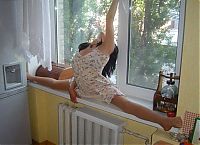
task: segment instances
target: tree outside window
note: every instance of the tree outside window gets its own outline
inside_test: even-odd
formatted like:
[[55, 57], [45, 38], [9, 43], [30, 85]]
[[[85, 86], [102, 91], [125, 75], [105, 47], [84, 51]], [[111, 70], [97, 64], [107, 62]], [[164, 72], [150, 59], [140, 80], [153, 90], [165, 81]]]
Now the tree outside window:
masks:
[[61, 63], [65, 63], [70, 64], [72, 60], [72, 58], [77, 51], [78, 47], [79, 44], [85, 42], [89, 42], [96, 37], [98, 33], [105, 30], [105, 21], [106, 13], [111, 3], [111, 0], [57, 0], [57, 33], [58, 55], [58, 62]]
[[171, 72], [175, 72], [176, 62], [177, 43], [178, 37], [179, 10], [180, 6], [180, 0], [131, 0], [131, 5], [129, 29], [130, 34], [129, 37], [129, 43], [128, 66], [128, 78], [127, 83], [132, 85], [146, 88], [151, 89], [155, 89], [157, 85], [158, 73], [161, 69], [165, 72], [169, 73]]

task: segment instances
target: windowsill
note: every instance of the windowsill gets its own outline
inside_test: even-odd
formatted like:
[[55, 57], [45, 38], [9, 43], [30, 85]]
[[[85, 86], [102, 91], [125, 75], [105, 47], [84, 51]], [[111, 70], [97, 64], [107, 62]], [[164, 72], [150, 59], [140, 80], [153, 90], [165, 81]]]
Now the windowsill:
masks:
[[[103, 102], [98, 101], [93, 99], [83, 98], [79, 98], [77, 99], [78, 103], [79, 103], [92, 107], [108, 112], [119, 116], [122, 117], [133, 120], [137, 122], [145, 124], [153, 127], [160, 128], [161, 128], [161, 126], [155, 123], [153, 123], [149, 121], [147, 121], [140, 119], [133, 115], [126, 113], [122, 111], [117, 107], [111, 104], [107, 104]], [[70, 98], [68, 93], [64, 91], [60, 91], [49, 88], [50, 87], [42, 86], [42, 85], [30, 82], [29, 81], [28, 85], [33, 87], [44, 91], [67, 99], [71, 99]], [[132, 97], [129, 99], [152, 110], [152, 103], [153, 102], [144, 100], [137, 98], [132, 98]], [[169, 131], [174, 132], [178, 131], [177, 130], [173, 128]], [[166, 115], [160, 112], [156, 112], [159, 113], [162, 115]]]

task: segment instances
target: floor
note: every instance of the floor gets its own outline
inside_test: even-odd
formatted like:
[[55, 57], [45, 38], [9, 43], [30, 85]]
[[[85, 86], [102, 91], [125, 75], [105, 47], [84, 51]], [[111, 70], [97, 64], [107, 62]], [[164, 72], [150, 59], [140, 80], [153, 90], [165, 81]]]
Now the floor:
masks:
[[33, 140], [32, 141], [32, 145], [56, 145], [48, 141], [46, 141], [39, 143]]

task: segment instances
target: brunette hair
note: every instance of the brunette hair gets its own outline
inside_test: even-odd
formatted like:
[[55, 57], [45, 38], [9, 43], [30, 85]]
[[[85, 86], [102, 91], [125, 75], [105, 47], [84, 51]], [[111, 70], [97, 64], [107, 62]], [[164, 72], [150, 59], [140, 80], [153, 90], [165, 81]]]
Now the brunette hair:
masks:
[[[109, 59], [107, 63], [104, 67], [102, 71], [102, 75], [105, 77], [109, 77], [110, 78], [116, 68], [116, 63], [118, 56], [118, 54], [119, 50], [117, 45], [115, 45], [115, 47], [113, 51], [110, 55]], [[84, 49], [88, 47], [89, 45], [90, 47], [90, 43], [86, 42], [84, 43], [82, 43], [78, 46], [79, 52]], [[101, 42], [97, 43], [97, 47], [98, 46], [102, 44], [102, 40]]]

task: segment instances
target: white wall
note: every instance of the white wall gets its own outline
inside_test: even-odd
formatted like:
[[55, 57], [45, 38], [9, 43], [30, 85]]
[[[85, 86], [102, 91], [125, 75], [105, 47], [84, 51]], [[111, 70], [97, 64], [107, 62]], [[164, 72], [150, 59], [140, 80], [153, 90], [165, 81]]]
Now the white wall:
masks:
[[3, 64], [9, 62], [15, 61], [22, 58], [21, 57], [22, 52], [19, 53], [18, 48], [18, 43], [21, 43], [18, 41], [23, 40], [19, 37], [22, 36], [18, 33], [22, 32], [23, 25], [23, 20], [21, 19], [23, 14], [18, 12], [21, 11], [21, 7], [24, 5], [21, 6], [19, 5], [21, 1], [22, 0], [0, 0], [0, 64]]
[[24, 6], [19, 4], [22, 2], [24, 1], [22, 0], [0, 0], [0, 93], [5, 88], [1, 86], [4, 84], [3, 65], [5, 64], [9, 64], [17, 62], [23, 62], [22, 65], [22, 71], [24, 75], [23, 80], [24, 83], [26, 83], [26, 78], [25, 74], [26, 70], [25, 65], [25, 61], [23, 57], [22, 52], [19, 51], [18, 44], [22, 39], [20, 34], [22, 31], [23, 26], [22, 24], [23, 22], [21, 18], [22, 18], [23, 13], [18, 12], [23, 10], [21, 10], [21, 7]]
[[6, 1], [7, 0], [1, 0], [0, 3], [0, 39], [0, 56], [1, 62], [8, 59], [12, 59], [14, 52], [13, 52], [17, 42], [16, 41], [16, 22], [15, 11], [16, 7], [15, 6], [15, 2], [10, 0]]

